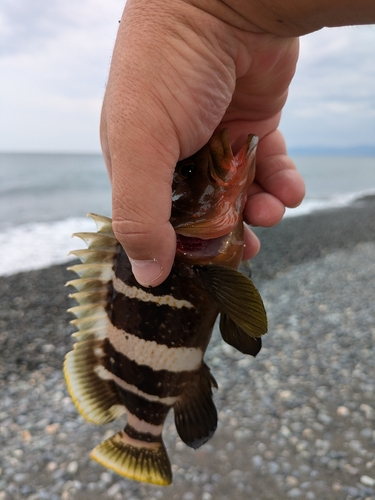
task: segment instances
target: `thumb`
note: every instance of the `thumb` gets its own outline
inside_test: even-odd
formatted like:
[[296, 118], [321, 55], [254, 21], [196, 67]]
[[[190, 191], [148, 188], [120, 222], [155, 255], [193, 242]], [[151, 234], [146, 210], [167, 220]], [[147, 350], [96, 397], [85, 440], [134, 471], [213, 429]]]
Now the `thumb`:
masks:
[[134, 129], [123, 137], [122, 143], [128, 145], [127, 149], [112, 147], [112, 157], [110, 170], [112, 174], [112, 210], [113, 228], [115, 235], [127, 254], [131, 263], [134, 276], [139, 283], [144, 286], [155, 286], [164, 281], [170, 272], [174, 260], [176, 244], [176, 238], [174, 230], [169, 221], [171, 212], [172, 194], [171, 189], [173, 173], [176, 161], [166, 154], [161, 156], [147, 139], [146, 134], [134, 134]]
[[[173, 172], [181, 150], [176, 130], [164, 103], [170, 100], [170, 93], [166, 93], [169, 86], [160, 75], [160, 49], [166, 45], [160, 37], [166, 30], [154, 28], [160, 26], [152, 16], [154, 9], [140, 9], [136, 2], [128, 2], [120, 24], [112, 59], [110, 72], [102, 109], [101, 126], [101, 139], [103, 152], [112, 183], [112, 211], [113, 229], [116, 237], [129, 257], [135, 277], [140, 284], [146, 286], [155, 286], [163, 282], [169, 274], [174, 260], [176, 245], [175, 232], [169, 221], [171, 212]], [[159, 14], [159, 24], [165, 18]]]

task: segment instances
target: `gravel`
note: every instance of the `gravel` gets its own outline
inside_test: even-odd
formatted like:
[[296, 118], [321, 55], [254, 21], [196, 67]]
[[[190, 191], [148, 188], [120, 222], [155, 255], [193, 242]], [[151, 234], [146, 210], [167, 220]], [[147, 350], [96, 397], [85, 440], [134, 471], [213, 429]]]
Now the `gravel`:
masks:
[[[375, 210], [373, 199], [335, 213], [333, 225], [332, 212], [317, 213], [313, 216], [287, 220], [271, 231], [259, 230], [264, 248], [253, 263], [253, 278], [263, 297], [269, 317], [269, 331], [257, 358], [246, 357], [224, 343], [216, 330], [206, 355], [206, 360], [219, 384], [215, 399], [219, 415], [218, 429], [211, 441], [196, 451], [185, 446], [177, 436], [171, 414], [167, 419], [164, 435], [174, 472], [174, 484], [166, 488], [136, 483], [117, 476], [89, 459], [89, 451], [103, 439], [122, 428], [122, 421], [99, 427], [87, 423], [78, 414], [68, 395], [62, 373], [62, 359], [71, 346], [69, 316], [65, 311], [71, 305], [63, 285], [71, 276], [62, 266], [0, 278], [0, 374], [1, 378], [0, 437], [0, 500], [146, 499], [219, 500], [224, 499], [281, 500], [288, 499], [329, 500], [375, 499], [375, 237], [369, 233], [363, 214]], [[355, 235], [343, 237], [343, 228], [347, 227], [348, 213], [353, 220]], [[300, 241], [299, 260], [290, 248]], [[278, 265], [278, 250], [282, 266]]]

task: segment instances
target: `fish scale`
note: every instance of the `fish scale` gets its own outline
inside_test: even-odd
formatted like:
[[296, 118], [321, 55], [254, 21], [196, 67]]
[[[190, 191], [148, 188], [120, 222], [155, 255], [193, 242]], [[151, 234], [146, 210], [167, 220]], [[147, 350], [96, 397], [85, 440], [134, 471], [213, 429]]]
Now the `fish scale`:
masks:
[[[253, 176], [255, 152], [254, 142], [251, 137], [237, 156], [229, 158], [228, 137], [226, 131], [206, 146], [206, 162], [202, 162], [202, 152], [190, 159], [189, 169], [183, 169], [174, 182], [174, 192], [180, 190], [176, 203], [187, 204], [182, 192], [189, 196], [189, 190], [180, 185], [189, 181], [182, 173], [194, 176], [197, 183], [210, 164], [210, 182], [218, 183], [223, 198], [223, 179], [228, 179], [228, 200], [234, 188], [237, 194], [232, 201], [238, 209], [237, 224], [228, 228], [228, 234], [211, 238], [208, 244], [199, 245], [193, 230], [191, 246], [188, 241], [188, 221], [184, 215], [183, 227], [185, 248], [177, 248], [175, 261], [169, 276], [161, 285], [153, 288], [142, 287], [136, 281], [128, 258], [112, 231], [112, 220], [106, 217], [90, 214], [97, 226], [97, 233], [76, 233], [88, 244], [88, 249], [73, 252], [83, 263], [69, 267], [80, 277], [67, 283], [78, 290], [70, 296], [80, 304], [68, 310], [78, 318], [71, 322], [79, 329], [74, 335], [77, 340], [72, 351], [66, 355], [64, 372], [70, 394], [80, 413], [85, 419], [98, 425], [110, 422], [126, 413], [128, 419], [124, 429], [97, 446], [90, 455], [94, 460], [128, 478], [160, 485], [170, 484], [172, 480], [171, 466], [162, 438], [163, 424], [168, 413], [173, 407], [176, 427], [182, 440], [189, 446], [197, 448], [206, 442], [216, 430], [217, 415], [211, 390], [218, 385], [203, 359], [217, 315], [221, 314], [220, 326], [223, 339], [241, 351], [255, 356], [261, 348], [261, 336], [267, 331], [267, 318], [261, 298], [252, 281], [236, 270], [241, 257], [242, 210], [239, 198]], [[211, 160], [225, 163], [216, 182]], [[171, 220], [178, 233], [178, 205], [173, 206]], [[233, 179], [241, 174], [243, 189], [239, 190]], [[223, 222], [226, 213], [209, 214], [208, 221], [218, 216]], [[234, 168], [231, 174], [226, 174], [233, 158]], [[218, 204], [212, 203], [216, 211], [221, 208]], [[228, 219], [233, 223], [233, 211]]]

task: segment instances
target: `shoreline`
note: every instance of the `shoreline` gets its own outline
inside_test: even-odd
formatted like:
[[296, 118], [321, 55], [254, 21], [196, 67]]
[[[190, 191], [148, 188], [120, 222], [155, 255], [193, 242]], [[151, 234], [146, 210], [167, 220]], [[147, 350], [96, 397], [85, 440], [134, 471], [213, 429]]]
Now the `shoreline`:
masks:
[[[259, 236], [261, 243], [260, 253], [251, 260], [251, 266], [258, 270], [260, 279], [270, 279], [278, 272], [284, 268], [316, 258], [329, 251], [341, 248], [352, 248], [356, 243], [375, 240], [375, 209], [375, 194], [367, 194], [356, 199], [348, 205], [337, 207], [327, 207], [315, 210], [310, 213], [286, 217], [277, 225], [271, 228], [252, 227], [252, 230]], [[4, 238], [5, 258], [6, 263], [8, 252], [14, 252], [13, 246], [17, 244], [18, 240], [28, 247], [32, 246], [32, 252], [23, 256], [16, 250], [17, 261], [15, 266], [21, 270], [15, 272], [0, 274], [0, 278], [51, 268], [55, 266], [67, 266], [74, 262], [66, 257], [70, 250], [86, 247], [78, 238], [72, 239], [72, 233], [79, 231], [95, 231], [95, 225], [90, 218], [82, 217], [72, 217], [64, 220], [48, 222], [33, 223], [23, 226], [17, 226], [12, 230], [11, 247]], [[54, 239], [52, 246], [57, 244], [60, 248], [58, 262], [50, 263], [57, 254], [56, 248], [51, 256], [42, 257], [46, 265], [41, 266], [40, 253], [40, 245], [36, 246], [35, 241], [43, 242], [43, 246], [48, 245], [48, 240], [51, 236], [47, 228], [49, 224], [53, 227]], [[37, 266], [32, 269], [24, 269], [24, 259], [37, 260]], [[35, 234], [30, 228], [41, 226]], [[21, 228], [27, 232], [23, 236]]]
[[[79, 217], [68, 217], [62, 220], [32, 222], [13, 226], [8, 224], [7, 228], [0, 232], [0, 244], [2, 251], [2, 257], [0, 261], [0, 276], [10, 276], [16, 273], [48, 268], [54, 265], [69, 263], [68, 255], [70, 251], [79, 248], [84, 248], [85, 244], [78, 238], [72, 239], [72, 234], [81, 231], [95, 231], [95, 225], [89, 217]], [[270, 246], [269, 242], [276, 238], [283, 245], [286, 234], [292, 233], [295, 248], [297, 247], [294, 226], [302, 228], [297, 232], [304, 232], [304, 240], [309, 240], [310, 236], [305, 230], [304, 225], [311, 224], [311, 231], [319, 232], [319, 223], [315, 220], [317, 216], [325, 215], [326, 219], [323, 225], [332, 226], [332, 214], [339, 214], [340, 219], [347, 219], [346, 224], [353, 234], [352, 230], [356, 225], [355, 207], [360, 208], [372, 218], [375, 194], [370, 190], [361, 193], [348, 204], [315, 208], [311, 213], [305, 213], [306, 207], [302, 207], [300, 215], [299, 208], [286, 214], [280, 224], [273, 228], [254, 228], [255, 232], [261, 235], [263, 245], [262, 254], [267, 261]], [[280, 253], [273, 258], [280, 262], [280, 257], [284, 256], [285, 252], [282, 248]], [[349, 234], [349, 239], [363, 238], [363, 235]], [[327, 231], [327, 235], [332, 239], [331, 230]], [[309, 259], [309, 250], [303, 257]], [[371, 232], [371, 225], [368, 225], [366, 231]], [[331, 244], [322, 240], [321, 245]], [[306, 243], [299, 241], [302, 245], [306, 247]], [[352, 199], [353, 194], [348, 198]]]
[[375, 242], [375, 196], [370, 195], [357, 200], [347, 207], [325, 209], [297, 217], [284, 218], [278, 225], [271, 228], [252, 228], [261, 241], [261, 250], [250, 262], [255, 277], [260, 280], [271, 279], [279, 273], [284, 271], [292, 266], [315, 260], [329, 253], [338, 250], [350, 250], [360, 243]]
[[105, 469], [89, 459], [89, 452], [108, 433], [122, 429], [123, 420], [97, 427], [83, 421], [68, 395], [62, 373], [63, 357], [72, 347], [70, 316], [66, 311], [72, 304], [64, 285], [73, 275], [62, 265], [0, 277], [0, 375], [1, 379], [0, 444], [3, 453], [0, 459], [0, 500], [90, 500], [94, 498], [122, 500], [182, 499], [187, 500], [243, 500], [308, 499], [352, 500], [375, 498], [375, 369], [374, 356], [375, 334], [375, 196], [346, 207], [285, 219], [276, 228], [255, 228], [262, 243], [261, 251], [251, 262], [253, 279], [261, 293], [269, 316], [269, 333], [264, 337], [263, 348], [255, 359], [239, 353], [222, 341], [216, 328], [205, 358], [220, 386], [213, 396], [220, 416], [215, 437], [197, 451], [189, 449], [177, 437], [172, 416], [167, 419], [164, 436], [174, 473], [174, 484], [166, 489], [128, 481]]

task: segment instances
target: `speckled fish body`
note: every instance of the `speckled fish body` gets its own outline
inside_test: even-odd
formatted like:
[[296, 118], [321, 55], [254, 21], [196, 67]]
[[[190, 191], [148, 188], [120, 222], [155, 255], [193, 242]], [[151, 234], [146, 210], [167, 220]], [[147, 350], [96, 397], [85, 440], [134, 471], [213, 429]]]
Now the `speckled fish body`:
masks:
[[177, 233], [176, 257], [170, 276], [160, 285], [153, 288], [142, 287], [135, 280], [128, 257], [114, 236], [110, 218], [90, 214], [97, 225], [97, 233], [77, 233], [87, 244], [89, 249], [73, 252], [84, 262], [71, 267], [80, 277], [67, 283], [78, 289], [72, 296], [80, 304], [69, 310], [78, 317], [71, 322], [78, 328], [74, 349], [66, 356], [64, 371], [69, 391], [81, 415], [87, 420], [96, 424], [108, 423], [126, 413], [127, 421], [125, 428], [96, 447], [90, 455], [94, 460], [128, 478], [163, 485], [171, 484], [172, 478], [171, 467], [162, 439], [163, 424], [170, 409], [174, 409], [176, 427], [182, 441], [196, 449], [213, 436], [217, 423], [217, 413], [212, 397], [212, 387], [218, 387], [203, 359], [216, 317], [221, 313], [220, 326], [223, 339], [241, 351], [255, 356], [261, 348], [260, 336], [267, 331], [267, 320], [260, 296], [250, 280], [236, 270], [241, 259], [243, 244], [242, 210], [245, 202], [247, 189], [254, 177], [256, 140], [251, 136], [236, 157], [231, 153], [227, 131], [217, 135], [195, 155], [177, 164], [173, 184], [173, 203], [171, 221]]

